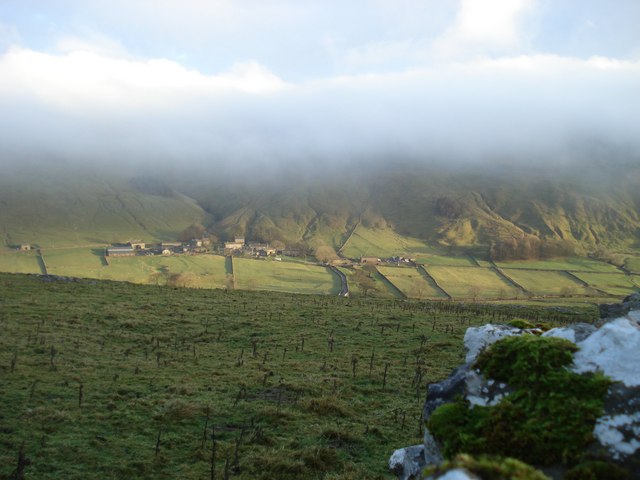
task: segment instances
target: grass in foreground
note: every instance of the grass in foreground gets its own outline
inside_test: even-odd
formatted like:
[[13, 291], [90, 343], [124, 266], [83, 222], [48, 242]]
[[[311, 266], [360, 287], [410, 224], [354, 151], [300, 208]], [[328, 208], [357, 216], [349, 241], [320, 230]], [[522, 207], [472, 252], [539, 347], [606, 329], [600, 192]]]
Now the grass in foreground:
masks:
[[41, 277], [3, 274], [0, 279], [0, 477], [7, 477], [15, 469], [21, 444], [31, 463], [26, 469], [27, 478], [59, 479], [114, 478], [211, 478], [213, 426], [216, 440], [213, 462], [217, 477], [222, 479], [226, 461], [234, 478], [384, 478], [388, 456], [395, 448], [419, 442], [422, 425], [420, 417], [426, 383], [443, 379], [462, 358], [462, 337], [467, 325], [541, 316], [563, 322], [595, 315], [595, 309], [579, 309], [575, 315], [563, 311], [491, 306], [462, 306], [447, 302], [413, 303], [384, 300], [363, 300], [257, 292], [230, 292], [135, 285], [110, 282], [44, 282]]

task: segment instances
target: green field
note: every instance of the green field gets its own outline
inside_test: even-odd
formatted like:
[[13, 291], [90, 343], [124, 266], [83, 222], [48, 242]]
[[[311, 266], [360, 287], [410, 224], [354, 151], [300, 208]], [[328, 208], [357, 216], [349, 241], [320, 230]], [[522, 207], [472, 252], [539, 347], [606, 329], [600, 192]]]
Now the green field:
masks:
[[53, 249], [42, 249], [42, 254], [47, 266], [47, 270], [49, 274], [65, 276], [93, 278], [109, 278], [107, 274], [109, 268], [104, 261], [104, 256], [105, 248], [96, 247], [94, 248], [75, 248]]
[[0, 201], [4, 206], [0, 211], [0, 239], [6, 244], [32, 243], [44, 248], [58, 248], [64, 246], [79, 246], [127, 241], [131, 239], [156, 240], [175, 240], [178, 233], [204, 216], [203, 210], [190, 199], [175, 192], [170, 192], [166, 195], [157, 195], [140, 192], [125, 180], [106, 177], [102, 175], [73, 173], [74, 179], [70, 180], [71, 173], [41, 172], [13, 177], [10, 182], [1, 182]]
[[397, 256], [415, 257], [433, 252], [433, 249], [421, 240], [402, 236], [389, 229], [375, 229], [358, 226], [342, 250], [342, 254], [347, 257], [357, 259], [363, 256], [373, 256], [385, 258]]
[[[93, 478], [130, 479], [211, 479], [212, 449], [211, 428], [215, 429], [215, 478], [223, 479], [226, 461], [237, 479], [391, 479], [385, 463], [394, 449], [422, 441], [421, 413], [426, 383], [444, 379], [463, 357], [462, 339], [467, 326], [543, 316], [551, 322], [592, 321], [598, 316], [594, 307], [564, 311], [482, 305], [459, 305], [448, 302], [421, 303], [258, 292], [230, 292], [108, 282], [43, 281], [38, 277], [2, 274], [0, 280], [2, 307], [0, 357], [0, 478], [9, 478], [16, 465], [21, 444], [30, 463], [25, 470], [26, 479], [52, 478], [70, 480]], [[416, 385], [409, 381], [419, 375]]]
[[[371, 276], [373, 283], [373, 289], [367, 292], [368, 296], [380, 298], [395, 298], [394, 292], [389, 289], [388, 283], [384, 281], [382, 277], [378, 272], [374, 272]], [[338, 269], [346, 275], [349, 287], [350, 294], [358, 296], [363, 294], [363, 293], [356, 279], [357, 277], [353, 268], [338, 267]]]
[[469, 257], [463, 256], [455, 256], [433, 255], [427, 256], [422, 256], [417, 259], [418, 263], [423, 264], [428, 267], [431, 266], [462, 266], [477, 267], [476, 263], [472, 261]]
[[636, 256], [632, 257], [628, 257], [625, 261], [625, 267], [630, 271], [636, 273], [640, 273], [640, 257], [634, 257]]
[[500, 268], [521, 269], [559, 270], [597, 272], [621, 272], [618, 268], [613, 265], [604, 262], [581, 257], [573, 257], [559, 259], [532, 261], [523, 261], [495, 262]]
[[637, 291], [640, 290], [633, 282], [630, 276], [623, 274], [586, 273], [580, 272], [574, 274], [582, 280], [588, 283], [590, 287], [593, 287], [615, 296], [621, 296], [628, 295]]
[[17, 251], [14, 249], [10, 249], [0, 248], [0, 272], [19, 273], [42, 273], [40, 265], [35, 251]]
[[520, 285], [535, 296], [552, 295], [561, 295], [565, 296], [576, 295], [592, 295], [594, 293], [564, 272], [560, 271], [541, 271], [522, 269], [508, 269], [504, 268], [503, 271]]
[[434, 266], [426, 268], [429, 273], [448, 294], [455, 298], [512, 298], [523, 293], [504, 280], [494, 271], [490, 269], [477, 267]]
[[401, 267], [389, 267], [379, 266], [378, 269], [387, 279], [408, 297], [418, 299], [424, 299], [447, 298], [445, 295], [427, 280], [425, 276], [415, 268]]
[[247, 290], [265, 290], [283, 292], [325, 294], [337, 294], [340, 290], [340, 283], [337, 277], [325, 267], [291, 262], [281, 262], [270, 260], [259, 260], [240, 258], [233, 258], [233, 264], [235, 283], [235, 288]]
[[115, 257], [108, 257], [108, 264], [103, 258], [104, 248], [69, 248], [67, 249], [47, 249], [42, 251], [48, 269], [48, 273], [63, 276], [114, 280], [145, 284], [164, 284], [168, 283], [196, 288], [225, 288], [225, 257], [214, 255], [199, 255]]

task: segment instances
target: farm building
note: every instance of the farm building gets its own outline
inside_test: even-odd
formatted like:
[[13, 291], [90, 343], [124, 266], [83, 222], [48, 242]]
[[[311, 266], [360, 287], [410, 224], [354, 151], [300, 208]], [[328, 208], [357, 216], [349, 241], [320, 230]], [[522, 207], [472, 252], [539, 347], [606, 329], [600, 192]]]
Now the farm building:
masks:
[[180, 242], [162, 242], [160, 245], [162, 249], [168, 248], [169, 249], [173, 249], [178, 248], [182, 246], [182, 243]]
[[360, 262], [361, 264], [366, 265], [364, 264], [378, 265], [382, 262], [381, 261], [380, 259], [376, 257], [361, 257]]
[[133, 240], [128, 244], [135, 250], [143, 250], [146, 248], [146, 244], [140, 240]]
[[20, 251], [28, 251], [32, 249], [32, 245], [27, 243], [24, 243], [20, 245]]
[[118, 256], [135, 256], [135, 250], [130, 246], [111, 246], [107, 247], [106, 254], [111, 257]]
[[224, 246], [225, 250], [239, 250], [243, 249], [244, 245], [244, 242], [239, 242], [235, 241], [237, 242], [225, 242]]

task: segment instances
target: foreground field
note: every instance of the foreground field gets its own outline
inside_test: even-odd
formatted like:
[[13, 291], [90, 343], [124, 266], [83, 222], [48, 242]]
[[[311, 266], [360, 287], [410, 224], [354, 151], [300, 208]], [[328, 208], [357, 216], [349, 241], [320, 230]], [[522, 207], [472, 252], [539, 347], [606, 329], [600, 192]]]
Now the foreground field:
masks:
[[449, 302], [413, 303], [384, 300], [359, 301], [326, 296], [306, 296], [258, 292], [223, 292], [103, 282], [44, 281], [42, 277], [2, 274], [0, 280], [0, 478], [8, 478], [17, 467], [20, 448], [31, 463], [23, 466], [26, 478], [49, 479], [211, 478], [212, 464], [217, 478], [224, 478], [225, 469], [239, 479], [387, 478], [386, 459], [395, 448], [421, 441], [421, 412], [426, 383], [444, 378], [462, 358], [462, 336], [468, 325], [510, 320], [515, 317], [563, 322], [594, 319], [595, 307], [544, 310], [519, 307], [457, 305]]

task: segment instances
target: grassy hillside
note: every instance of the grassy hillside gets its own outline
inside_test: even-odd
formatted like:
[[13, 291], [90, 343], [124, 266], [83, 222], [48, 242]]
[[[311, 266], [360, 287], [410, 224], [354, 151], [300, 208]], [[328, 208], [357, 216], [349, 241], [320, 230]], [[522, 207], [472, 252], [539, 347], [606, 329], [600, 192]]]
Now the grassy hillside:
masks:
[[557, 310], [464, 305], [442, 302], [430, 304], [254, 292], [230, 292], [137, 285], [109, 282], [44, 282], [40, 277], [0, 274], [0, 478], [8, 478], [16, 467], [20, 447], [29, 461], [24, 478], [58, 478], [68, 480], [92, 478], [139, 479], [175, 478], [190, 479], [210, 478], [212, 462], [217, 478], [224, 478], [225, 466], [238, 479], [370, 479], [387, 478], [386, 461], [393, 449], [421, 441], [422, 423], [420, 416], [426, 383], [444, 379], [463, 356], [462, 337], [467, 326], [519, 318], [544, 318], [552, 323], [594, 319], [597, 311], [592, 307]]
[[204, 211], [190, 199], [169, 189], [157, 191], [145, 189], [128, 178], [110, 174], [61, 172], [60, 173], [34, 171], [5, 175], [0, 181], [0, 238], [4, 245], [15, 245], [23, 242], [37, 244], [42, 247], [53, 248], [64, 246], [98, 245], [115, 242], [124, 242], [131, 239], [154, 240], [175, 240], [179, 232], [193, 223], [203, 221]]
[[[215, 187], [204, 188], [192, 179], [181, 186], [213, 216], [212, 228], [225, 235], [239, 233], [269, 241], [280, 240], [287, 242], [305, 241], [312, 247], [325, 244], [338, 249], [344, 245], [344, 255], [355, 257], [365, 253], [384, 255], [410, 253], [415, 256], [424, 252], [424, 246], [481, 247], [486, 251], [491, 242], [527, 235], [567, 241], [581, 254], [600, 246], [616, 249], [638, 248], [640, 227], [638, 181], [631, 165], [624, 171], [582, 168], [579, 172], [571, 169], [514, 168], [452, 169], [437, 167], [399, 165], [393, 169], [372, 168], [362, 172], [347, 171], [329, 180], [325, 177], [310, 179], [290, 173], [282, 178], [259, 182], [254, 179], [233, 179], [225, 183], [211, 179]], [[369, 232], [375, 232], [376, 239], [371, 243]], [[397, 236], [392, 245], [387, 241]]]

